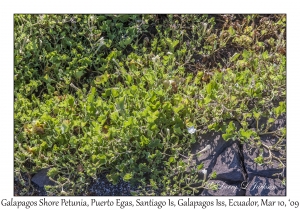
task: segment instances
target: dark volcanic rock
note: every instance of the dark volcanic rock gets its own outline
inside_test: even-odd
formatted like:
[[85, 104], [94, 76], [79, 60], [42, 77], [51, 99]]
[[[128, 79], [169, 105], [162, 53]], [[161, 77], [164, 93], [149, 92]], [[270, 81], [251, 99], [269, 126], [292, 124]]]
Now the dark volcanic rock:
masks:
[[[192, 148], [192, 154], [195, 154], [191, 165], [197, 165], [203, 163], [208, 175], [208, 178], [212, 171], [216, 171], [217, 175], [216, 180], [211, 180], [207, 182], [212, 183], [218, 183], [220, 187], [218, 191], [209, 190], [205, 189], [201, 194], [202, 195], [244, 195], [246, 190], [242, 190], [240, 186], [242, 182], [246, 180], [246, 175], [243, 168], [243, 165], [239, 149], [238, 143], [233, 141], [226, 141], [222, 138], [221, 133], [217, 132], [210, 132], [203, 135], [200, 135], [199, 140]], [[198, 153], [207, 147], [207, 145], [210, 145], [211, 149], [204, 152]], [[202, 172], [201, 174], [202, 176], [198, 178], [203, 178]]]
[[[270, 152], [267, 148], [262, 146], [259, 148], [252, 148], [247, 142], [243, 146], [244, 163], [246, 171], [248, 175], [249, 179], [251, 179], [255, 176], [259, 176], [271, 178], [276, 178], [275, 174], [280, 174], [284, 176], [286, 172], [283, 169], [281, 163], [273, 157], [271, 163], [272, 164], [265, 164], [259, 165], [254, 162], [254, 158], [258, 157], [262, 153], [262, 157], [266, 158], [270, 157]], [[264, 131], [270, 133], [280, 129], [281, 128], [286, 127], [286, 115], [284, 114], [278, 117], [278, 118], [268, 130], [269, 131]], [[261, 142], [268, 146], [275, 145], [278, 140], [279, 140], [277, 136], [270, 134], [260, 135]], [[266, 129], [267, 125], [268, 118], [262, 116], [258, 122], [258, 127], [262, 129]], [[285, 156], [286, 152], [284, 147], [281, 152], [277, 151], [271, 151], [273, 156], [277, 158]], [[252, 124], [252, 128], [256, 129], [256, 122]], [[286, 143], [286, 139], [282, 143], [284, 146]], [[286, 161], [282, 161], [284, 165]]]
[[[233, 141], [228, 141], [226, 142], [222, 137], [220, 132], [208, 132], [208, 133], [200, 135], [197, 143], [193, 145], [191, 154], [194, 154], [193, 163], [197, 165], [202, 163], [204, 164], [204, 168], [207, 169], [208, 174], [210, 174], [217, 161], [218, 156], [226, 150], [226, 148], [227, 148], [233, 144]], [[212, 146], [211, 147], [211, 149], [201, 153], [198, 152], [202, 150], [208, 145]]]
[[206, 189], [200, 194], [203, 196], [244, 196], [246, 191], [241, 189], [241, 184], [239, 183], [233, 183], [229, 184], [226, 182], [219, 180], [210, 180], [207, 185], [216, 184], [218, 184], [218, 190], [214, 191], [215, 190], [210, 190]]
[[[283, 127], [286, 127], [286, 114], [282, 114], [282, 115], [277, 118], [279, 119], [276, 119], [272, 126], [268, 129], [270, 133], [271, 132], [277, 130]], [[258, 127], [262, 129], [265, 129], [267, 125], [267, 122], [269, 118], [265, 117], [260, 117], [259, 121], [258, 122]], [[256, 121], [254, 120], [250, 127], [256, 129]]]
[[[250, 148], [249, 143], [248, 145], [247, 143], [243, 145], [244, 163], [246, 171], [248, 175], [249, 179], [251, 179], [255, 176], [261, 176], [265, 177], [274, 178], [275, 173], [276, 174], [281, 173], [285, 176], [285, 170], [281, 167], [281, 163], [278, 161], [274, 159], [272, 160], [271, 164], [264, 164], [260, 165], [254, 162], [254, 158], [258, 157], [260, 154], [260, 149], [258, 148]], [[261, 141], [268, 146], [273, 145], [278, 141], [278, 138], [270, 135], [265, 135], [261, 136]], [[269, 152], [266, 148], [262, 147], [261, 148], [263, 151], [263, 157], [267, 158], [270, 154]], [[273, 156], [278, 157], [278, 158], [282, 156], [279, 151], [272, 151]]]
[[125, 182], [120, 178], [119, 182], [115, 185], [114, 185], [108, 181], [105, 174], [100, 174], [96, 180], [94, 180], [89, 188], [89, 192], [90, 192], [89, 196], [129, 196], [131, 195], [131, 191], [136, 191], [137, 189], [136, 187], [132, 186], [129, 182]]
[[[31, 182], [31, 176], [27, 173], [20, 172], [20, 176], [16, 177], [14, 177], [14, 196], [47, 196], [47, 194], [44, 188], [45, 187], [40, 187], [35, 184]], [[23, 190], [26, 186], [27, 190]]]
[[44, 187], [46, 185], [54, 185], [55, 183], [49, 179], [49, 176], [48, 178], [47, 173], [49, 169], [43, 169], [41, 170], [36, 174], [32, 177], [31, 181], [40, 187]]
[[217, 175], [216, 179], [225, 181], [238, 182], [242, 183], [245, 179], [245, 175], [242, 166], [242, 161], [239, 154], [239, 149], [237, 143], [234, 143], [234, 144], [224, 150], [218, 157], [215, 165], [212, 171], [216, 171]]
[[[249, 144], [245, 143], [243, 146], [239, 142], [229, 141], [227, 142], [222, 139], [221, 133], [211, 132], [200, 136], [198, 141], [192, 148], [192, 153], [194, 157], [190, 163], [191, 167], [203, 163], [208, 173], [208, 177], [215, 170], [217, 174], [216, 180], [208, 180], [208, 185], [214, 183], [219, 185], [219, 189], [216, 191], [204, 189], [200, 195], [212, 195], [221, 196], [228, 195], [285, 195], [285, 186], [282, 184], [280, 179], [275, 176], [281, 173], [285, 175], [285, 170], [282, 169], [279, 162], [273, 159], [271, 164], [267, 164], [259, 165], [254, 162], [254, 158], [260, 155], [261, 150], [258, 148], [249, 149]], [[261, 138], [262, 142], [266, 145], [274, 145], [278, 140], [278, 138], [271, 135], [262, 135]], [[285, 124], [283, 119], [274, 124], [279, 127]], [[207, 151], [199, 153], [199, 151], [203, 150], [207, 145], [211, 145], [211, 149]], [[263, 149], [263, 156], [268, 157], [269, 153], [268, 149]], [[272, 151], [272, 154], [276, 157], [281, 157], [280, 152]]]
[[279, 179], [269, 178], [265, 177], [255, 176], [253, 178], [247, 187], [246, 194], [244, 195], [249, 196], [286, 196], [286, 186], [281, 183], [283, 182]]
[[[193, 155], [191, 159], [183, 160], [189, 164], [189, 168], [187, 168], [186, 173], [190, 173], [191, 169], [202, 163], [204, 165], [203, 169], [207, 170], [207, 180], [213, 171], [216, 171], [217, 176], [214, 180], [210, 179], [206, 186], [208, 187], [212, 184], [218, 184], [218, 190], [201, 189], [198, 195], [207, 196], [255, 196], [260, 195], [264, 196], [269, 195], [286, 195], [286, 187], [282, 183], [282, 176], [277, 175], [281, 173], [285, 176], [285, 170], [282, 169], [279, 162], [273, 159], [271, 164], [258, 165], [253, 161], [263, 150], [263, 156], [267, 158], [270, 152], [263, 147], [259, 148], [251, 148], [248, 143], [241, 144], [237, 141], [225, 141], [222, 137], [222, 133], [218, 132], [209, 132], [199, 136], [198, 142], [193, 145], [191, 155]], [[125, 196], [137, 191], [137, 187], [129, 184], [120, 179], [118, 184], [114, 185], [107, 180], [104, 174], [103, 174], [93, 181], [89, 187], [89, 196]], [[43, 169], [36, 174], [31, 180], [33, 183], [42, 188], [46, 185], [52, 185], [54, 184], [47, 176], [48, 169]], [[262, 135], [261, 140], [266, 145], [273, 145], [278, 141], [277, 137], [270, 135]], [[203, 181], [203, 171], [198, 171], [198, 179]], [[280, 157], [283, 155], [279, 152], [273, 151], [273, 156]], [[284, 124], [282, 120], [281, 123], [276, 123], [280, 126]], [[209, 145], [210, 149], [203, 151]], [[160, 195], [158, 191], [156, 195]]]

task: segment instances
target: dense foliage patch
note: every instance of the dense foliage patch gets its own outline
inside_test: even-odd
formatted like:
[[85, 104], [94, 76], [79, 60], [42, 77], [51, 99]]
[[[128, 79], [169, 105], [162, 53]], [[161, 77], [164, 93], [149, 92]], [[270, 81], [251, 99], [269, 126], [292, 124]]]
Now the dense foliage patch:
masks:
[[[285, 113], [286, 81], [286, 15], [23, 15], [14, 15], [14, 101], [14, 152], [15, 176], [22, 180], [22, 172], [32, 174], [43, 168], [50, 168], [48, 174], [57, 184], [46, 188], [49, 195], [85, 195], [89, 182], [100, 173], [107, 173], [107, 179], [116, 184], [120, 178], [141, 187], [134, 193], [146, 195], [190, 195], [196, 193], [205, 186], [205, 180], [198, 180], [198, 172], [202, 169], [202, 165], [195, 166], [195, 170], [185, 174], [186, 164], [182, 159], [191, 155], [191, 145], [197, 141], [197, 136], [210, 130], [222, 131], [224, 140], [232, 139], [250, 143], [253, 147], [268, 148], [271, 158], [273, 150], [282, 151], [283, 161], [285, 157], [285, 128], [273, 132], [279, 139], [275, 145], [268, 146], [261, 143], [260, 136], [266, 134], [277, 118]], [[264, 164], [267, 157], [258, 156], [253, 162]], [[268, 122], [260, 127], [257, 122], [264, 117]], [[251, 123], [257, 123], [256, 129], [248, 128]], [[24, 185], [23, 195], [27, 193], [27, 189]]]

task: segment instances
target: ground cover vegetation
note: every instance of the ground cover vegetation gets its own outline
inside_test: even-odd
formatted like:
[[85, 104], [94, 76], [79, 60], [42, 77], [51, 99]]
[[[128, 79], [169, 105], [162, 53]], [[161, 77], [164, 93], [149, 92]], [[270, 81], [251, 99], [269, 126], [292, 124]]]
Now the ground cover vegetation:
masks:
[[[120, 179], [139, 187], [133, 195], [194, 195], [205, 186], [206, 181], [214, 177], [216, 173], [208, 174], [203, 181], [198, 178], [198, 174], [206, 172], [202, 164], [196, 165], [193, 170], [186, 174], [187, 163], [182, 159], [191, 156], [191, 146], [197, 142], [197, 136], [212, 130], [222, 131], [224, 141], [232, 139], [262, 149], [267, 148], [269, 155], [256, 157], [253, 162], [259, 164], [270, 164], [274, 161], [279, 161], [284, 169], [286, 128], [269, 131], [276, 120], [286, 112], [286, 15], [198, 15], [153, 15], [52, 15], [37, 15], [15, 14], [14, 19], [14, 176], [20, 180], [24, 187], [20, 194], [27, 195], [29, 190], [24, 181], [24, 174], [31, 175], [44, 168], [49, 168], [48, 175], [55, 182], [55, 186], [46, 186], [47, 195], [86, 195], [89, 183], [101, 173], [106, 173], [107, 179], [116, 184]], [[274, 145], [265, 145], [260, 140], [260, 136], [271, 133], [279, 139]], [[277, 158], [272, 154], [278, 150], [283, 158]], [[268, 119], [264, 125], [257, 123], [263, 118]]]

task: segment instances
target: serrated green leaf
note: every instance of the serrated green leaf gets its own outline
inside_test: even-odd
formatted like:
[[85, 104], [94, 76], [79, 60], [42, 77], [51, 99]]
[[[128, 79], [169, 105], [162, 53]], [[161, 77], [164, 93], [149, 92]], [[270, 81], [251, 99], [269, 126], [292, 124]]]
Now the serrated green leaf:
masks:
[[230, 140], [232, 138], [232, 134], [224, 133], [226, 134], [222, 134], [222, 138], [226, 141]]
[[212, 90], [212, 83], [210, 83], [206, 85], [206, 92], [209, 94], [211, 94]]
[[264, 162], [264, 158], [261, 156], [257, 156], [259, 157], [254, 158], [254, 162], [260, 165], [262, 165]]
[[230, 61], [233, 62], [237, 60], [239, 58], [240, 54], [239, 53], [235, 53], [231, 58]]
[[99, 157], [98, 158], [101, 164], [106, 164], [107, 160], [106, 155], [102, 154], [97, 156]]
[[75, 77], [76, 79], [80, 79], [84, 74], [84, 71], [80, 70], [75, 73]]
[[197, 166], [197, 170], [201, 170], [204, 166], [204, 164], [202, 163]]
[[133, 177], [132, 173], [126, 173], [123, 178], [123, 179], [125, 182], [129, 182]]
[[235, 31], [231, 25], [228, 30], [228, 31], [231, 36], [235, 35]]
[[171, 163], [175, 162], [175, 158], [174, 157], [170, 157], [168, 160], [169, 163]]
[[125, 106], [125, 97], [122, 97], [118, 99], [116, 103], [116, 107], [118, 111], [120, 111], [124, 110]]
[[179, 134], [178, 135], [182, 134], [182, 131], [180, 127], [174, 127], [174, 129], [173, 129], [175, 134]]
[[258, 120], [260, 118], [261, 114], [260, 112], [253, 112], [253, 115], [256, 120]]
[[249, 139], [251, 136], [253, 132], [252, 130], [247, 130], [245, 131], [244, 129], [240, 129], [239, 132], [242, 138], [245, 139]]
[[113, 185], [116, 185], [117, 184], [119, 180], [119, 176], [116, 174], [107, 174], [106, 177], [109, 181], [113, 183]]
[[214, 179], [218, 176], [217, 175], [216, 171], [213, 171], [211, 175], [211, 178]]
[[65, 123], [62, 123], [61, 127], [60, 125], [60, 129], [62, 134], [66, 133], [69, 129], [69, 125]]
[[269, 118], [267, 122], [270, 123], [276, 122], [275, 121], [275, 119], [273, 118]]

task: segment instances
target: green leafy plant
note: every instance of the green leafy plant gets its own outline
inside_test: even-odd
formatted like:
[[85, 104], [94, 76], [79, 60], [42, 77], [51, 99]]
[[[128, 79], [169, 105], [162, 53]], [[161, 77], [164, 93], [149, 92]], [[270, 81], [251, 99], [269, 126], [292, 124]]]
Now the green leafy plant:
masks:
[[[86, 195], [89, 183], [101, 173], [105, 173], [108, 180], [115, 184], [120, 180], [130, 182], [138, 187], [137, 191], [131, 193], [139, 195], [195, 195], [200, 193], [202, 189], [217, 189], [206, 184], [209, 179], [215, 177], [215, 173], [208, 175], [202, 181], [198, 175], [204, 171], [201, 164], [188, 173], [186, 169], [192, 165], [184, 161], [194, 156], [190, 153], [191, 147], [197, 140], [197, 136], [211, 130], [222, 131], [224, 140], [235, 140], [248, 144], [253, 148], [265, 149], [268, 153], [269, 157], [258, 156], [253, 161], [259, 164], [270, 164], [274, 161], [279, 161], [285, 168], [285, 147], [286, 131], [284, 127], [274, 131], [269, 130], [286, 111], [285, 98], [286, 94], [285, 15], [277, 15], [265, 17], [258, 15], [244, 15], [241, 23], [240, 16], [233, 15], [122, 15], [37, 15], [15, 14], [14, 19], [14, 57], [14, 156], [15, 176], [22, 180], [22, 172], [33, 174], [44, 168], [49, 168], [48, 176], [55, 182], [55, 186], [46, 186], [48, 195]], [[260, 139], [261, 135], [275, 135], [278, 139], [274, 145], [266, 145]], [[283, 157], [274, 156], [274, 151], [280, 150]], [[262, 124], [258, 122], [267, 117], [267, 122]], [[223, 22], [221, 29], [217, 23]]]

